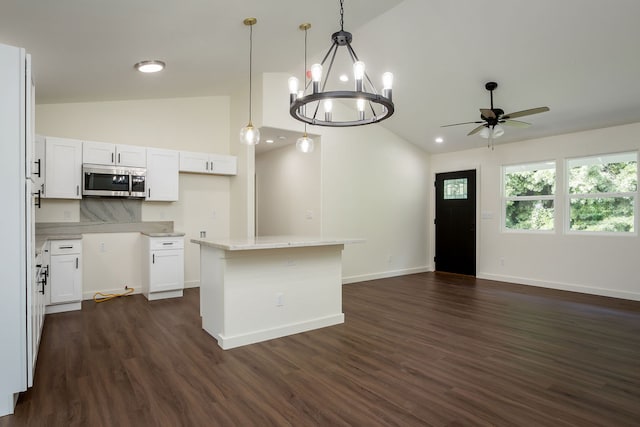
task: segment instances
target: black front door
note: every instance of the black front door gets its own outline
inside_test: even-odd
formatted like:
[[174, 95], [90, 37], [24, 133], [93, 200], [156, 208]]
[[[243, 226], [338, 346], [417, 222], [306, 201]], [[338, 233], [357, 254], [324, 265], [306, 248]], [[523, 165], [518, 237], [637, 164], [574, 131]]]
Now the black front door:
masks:
[[436, 192], [435, 245], [435, 270], [476, 276], [476, 171], [472, 170], [436, 174], [435, 188]]

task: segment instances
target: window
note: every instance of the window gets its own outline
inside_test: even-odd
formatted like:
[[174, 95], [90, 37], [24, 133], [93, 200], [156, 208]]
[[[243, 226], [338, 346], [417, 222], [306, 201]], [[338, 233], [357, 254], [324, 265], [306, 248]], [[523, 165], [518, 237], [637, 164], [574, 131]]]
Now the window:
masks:
[[455, 199], [467, 199], [467, 178], [459, 178], [457, 179], [450, 179], [444, 180], [444, 200]]
[[508, 166], [503, 167], [503, 202], [504, 228], [508, 230], [520, 230], [549, 231], [554, 229], [555, 175], [555, 162], [536, 163]]
[[635, 233], [635, 222], [637, 208], [638, 158], [637, 152], [632, 152], [573, 159], [567, 160], [567, 170], [568, 227], [570, 231], [593, 232]]

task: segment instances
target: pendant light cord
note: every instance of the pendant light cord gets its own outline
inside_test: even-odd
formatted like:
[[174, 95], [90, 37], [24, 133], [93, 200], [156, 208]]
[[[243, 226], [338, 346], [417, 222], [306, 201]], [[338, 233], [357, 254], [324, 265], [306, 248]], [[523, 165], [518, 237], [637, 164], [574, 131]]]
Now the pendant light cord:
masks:
[[252, 45], [252, 41], [253, 25], [254, 24], [250, 25], [250, 53], [249, 76], [249, 125], [252, 125]]
[[[307, 69], [308, 71], [307, 64], [307, 43], [308, 27], [305, 27], [304, 50], [304, 87], [306, 91], [307, 83]], [[304, 134], [306, 137], [307, 133], [307, 124], [305, 121], [304, 126]]]
[[344, 31], [344, 13], [343, 0], [340, 0], [340, 23], [341, 31]]

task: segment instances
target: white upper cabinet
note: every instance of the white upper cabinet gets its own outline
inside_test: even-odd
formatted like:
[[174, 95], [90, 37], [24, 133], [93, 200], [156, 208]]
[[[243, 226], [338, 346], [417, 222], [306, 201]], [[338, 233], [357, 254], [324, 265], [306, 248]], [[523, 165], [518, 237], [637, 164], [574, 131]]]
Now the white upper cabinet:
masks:
[[83, 162], [86, 163], [106, 165], [114, 165], [132, 167], [146, 167], [146, 151], [145, 147], [90, 141], [84, 141], [83, 146]]
[[179, 151], [152, 148], [148, 148], [147, 151], [146, 201], [177, 201], [179, 197]]
[[44, 197], [51, 198], [76, 199], [81, 199], [82, 167], [82, 141], [61, 138], [49, 137], [45, 137], [45, 166], [44, 170], [45, 176]]
[[180, 172], [203, 173], [208, 174], [231, 175], [237, 175], [237, 158], [234, 156], [195, 152], [181, 151], [180, 154]]

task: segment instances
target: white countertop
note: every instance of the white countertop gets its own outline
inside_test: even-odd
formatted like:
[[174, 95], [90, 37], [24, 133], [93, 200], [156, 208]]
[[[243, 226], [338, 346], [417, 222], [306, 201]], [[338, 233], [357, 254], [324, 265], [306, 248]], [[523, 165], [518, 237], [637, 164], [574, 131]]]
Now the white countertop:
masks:
[[232, 251], [285, 248], [298, 247], [325, 246], [349, 244], [356, 243], [362, 243], [366, 240], [359, 238], [345, 238], [318, 236], [259, 236], [252, 238], [220, 239], [191, 239], [190, 241], [197, 244]]

